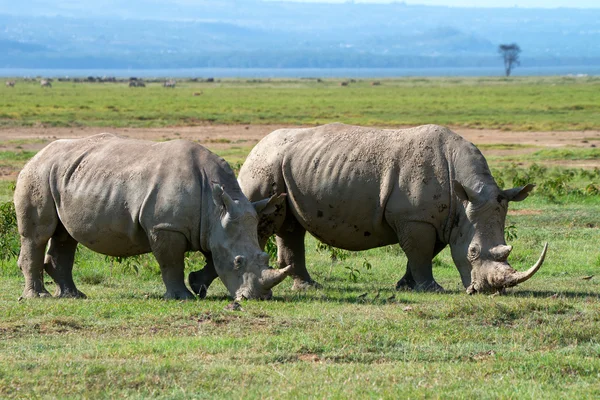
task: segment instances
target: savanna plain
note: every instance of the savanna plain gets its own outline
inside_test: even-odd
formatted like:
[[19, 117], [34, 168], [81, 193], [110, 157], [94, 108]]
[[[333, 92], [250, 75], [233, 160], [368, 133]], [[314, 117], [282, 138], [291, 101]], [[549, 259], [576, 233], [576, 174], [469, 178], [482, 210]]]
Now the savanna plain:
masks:
[[[163, 88], [160, 81], [147, 83], [145, 88], [130, 88], [126, 83], [52, 82], [52, 88], [41, 88], [38, 82], [17, 80], [14, 87], [0, 86], [0, 398], [558, 398], [600, 398], [600, 148], [600, 77], [550, 77], [546, 78], [418, 78], [348, 81], [343, 87], [338, 80], [226, 80], [214, 82], [179, 80], [175, 88]], [[398, 245], [354, 253], [322, 245], [307, 235], [307, 266], [322, 288], [292, 292], [290, 279], [275, 287], [272, 301], [242, 301], [240, 310], [233, 310], [224, 286], [216, 280], [205, 299], [196, 301], [163, 301], [164, 288], [156, 261], [148, 255], [116, 260], [79, 247], [74, 268], [75, 282], [89, 299], [46, 299], [19, 301], [24, 281], [16, 263], [19, 247], [11, 195], [18, 172], [27, 160], [52, 140], [109, 131], [131, 137], [161, 141], [182, 138], [199, 142], [226, 159], [237, 171], [254, 144], [270, 131], [282, 126], [309, 126], [331, 122], [384, 127], [401, 127], [432, 123], [446, 125], [476, 144], [485, 155], [497, 181], [504, 189], [533, 182], [537, 187], [527, 200], [510, 205], [505, 231], [507, 243], [515, 247], [508, 261], [520, 271], [535, 263], [545, 241], [550, 244], [545, 264], [533, 278], [503, 295], [466, 295], [448, 248], [434, 259], [434, 277], [447, 290], [443, 293], [396, 292], [393, 287], [405, 271], [406, 259]], [[202, 255], [190, 253], [186, 260], [186, 273], [203, 267]], [[47, 288], [54, 289], [48, 276]]]

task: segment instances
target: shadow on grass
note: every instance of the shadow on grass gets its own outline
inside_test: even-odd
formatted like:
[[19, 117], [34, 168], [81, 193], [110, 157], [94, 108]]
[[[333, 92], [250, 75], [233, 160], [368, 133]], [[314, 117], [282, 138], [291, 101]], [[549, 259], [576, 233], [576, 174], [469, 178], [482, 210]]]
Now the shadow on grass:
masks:
[[514, 297], [522, 297], [545, 298], [563, 298], [576, 299], [593, 298], [596, 300], [600, 300], [600, 295], [598, 292], [582, 291], [538, 291], [526, 290], [507, 294], [505, 297], [511, 296]]

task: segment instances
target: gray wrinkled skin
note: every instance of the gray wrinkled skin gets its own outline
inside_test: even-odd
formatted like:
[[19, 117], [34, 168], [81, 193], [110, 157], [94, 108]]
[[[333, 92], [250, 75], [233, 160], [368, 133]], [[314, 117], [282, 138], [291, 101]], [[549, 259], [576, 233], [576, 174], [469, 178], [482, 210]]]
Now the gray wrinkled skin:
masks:
[[238, 176], [242, 190], [251, 201], [274, 194], [287, 193], [287, 201], [278, 211], [259, 223], [259, 241], [262, 247], [270, 235], [276, 234], [279, 265], [291, 265], [295, 288], [317, 285], [306, 270], [304, 240], [306, 230], [326, 244], [355, 251], [399, 243], [408, 258], [407, 271], [396, 287], [420, 290], [441, 290], [432, 275], [432, 260], [446, 245], [450, 245], [453, 259], [468, 292], [496, 290], [522, 282], [523, 278], [506, 280], [515, 272], [506, 261], [511, 248], [504, 241], [505, 219], [509, 201], [519, 201], [526, 198], [533, 185], [501, 191], [491, 175], [487, 162], [476, 147], [448, 129], [440, 126], [429, 125], [408, 129], [386, 130], [335, 124], [312, 128], [277, 130], [266, 137], [251, 151]]
[[200, 251], [206, 255], [209, 265], [221, 279], [233, 297], [258, 298], [270, 297], [270, 285], [263, 282], [264, 270], [269, 272], [268, 255], [260, 249], [257, 237], [257, 212], [241, 191], [231, 169], [225, 161], [199, 145], [181, 140], [162, 143], [125, 139], [109, 134], [100, 134], [83, 139], [55, 141], [38, 153], [23, 169], [18, 178], [14, 199], [21, 242], [21, 250], [18, 263], [25, 277], [24, 298], [48, 296], [43, 280], [44, 269], [57, 284], [57, 297], [86, 297], [76, 287], [72, 277], [73, 258], [78, 243], [102, 254], [123, 257], [152, 252], [158, 261], [166, 288], [165, 298], [185, 299], [194, 298], [184, 283], [184, 257], [186, 251]]

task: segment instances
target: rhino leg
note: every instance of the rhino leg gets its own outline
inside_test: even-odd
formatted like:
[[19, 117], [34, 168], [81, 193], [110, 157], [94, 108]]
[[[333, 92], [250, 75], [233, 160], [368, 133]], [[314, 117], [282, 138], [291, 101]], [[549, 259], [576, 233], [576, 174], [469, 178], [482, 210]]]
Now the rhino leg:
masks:
[[18, 264], [25, 278], [25, 287], [21, 298], [51, 297], [50, 293], [45, 289], [43, 278], [43, 265], [46, 243], [35, 243], [32, 239], [22, 237], [21, 242], [21, 248], [18, 260]]
[[438, 251], [436, 245], [437, 237], [435, 228], [430, 224], [418, 222], [403, 223], [401, 229], [397, 230], [400, 244], [408, 259], [406, 275], [396, 284], [402, 288], [408, 287], [419, 291], [443, 291], [443, 288], [434, 280], [432, 270], [432, 261], [435, 255]]
[[202, 270], [196, 271], [191, 272], [188, 276], [188, 281], [192, 291], [198, 295], [202, 299], [206, 297], [208, 288], [211, 284], [218, 276], [213, 263], [212, 259], [210, 255], [205, 255], [206, 259], [206, 264]]
[[39, 187], [25, 184], [17, 187], [15, 194], [15, 206], [21, 240], [21, 248], [18, 260], [18, 264], [25, 278], [25, 287], [21, 298], [51, 297], [50, 293], [45, 288], [43, 279], [44, 257], [46, 245], [56, 229], [58, 222], [58, 216], [53, 202], [48, 200], [52, 197], [43, 194], [32, 198], [28, 193], [39, 193]]
[[278, 264], [279, 268], [283, 268], [288, 265], [292, 265], [290, 276], [294, 279], [293, 290], [303, 290], [312, 287], [320, 289], [321, 285], [312, 279], [306, 268], [304, 238], [305, 240], [305, 230], [289, 212], [285, 222], [277, 233], [276, 239], [278, 251]]
[[[416, 288], [416, 283], [409, 268], [407, 264], [406, 272], [403, 277], [397, 282], [396, 286], [396, 290], [412, 290]], [[437, 240], [432, 259], [440, 252], [447, 246], [443, 243]]]
[[151, 235], [151, 249], [160, 267], [163, 281], [166, 287], [166, 292], [164, 296], [167, 299], [194, 299], [195, 297], [187, 288], [184, 280], [185, 252], [187, 248], [187, 240], [184, 235], [178, 232], [158, 230]]
[[72, 272], [76, 248], [78, 243], [68, 233], [60, 222], [57, 227], [56, 231], [50, 240], [49, 248], [45, 259], [44, 268], [56, 283], [57, 287], [55, 296], [63, 298], [84, 298], [88, 297], [77, 289], [73, 280]]
[[412, 277], [410, 270], [407, 265], [407, 269], [403, 277], [397, 282], [396, 286], [396, 290], [410, 290], [415, 289], [416, 285], [415, 281]]

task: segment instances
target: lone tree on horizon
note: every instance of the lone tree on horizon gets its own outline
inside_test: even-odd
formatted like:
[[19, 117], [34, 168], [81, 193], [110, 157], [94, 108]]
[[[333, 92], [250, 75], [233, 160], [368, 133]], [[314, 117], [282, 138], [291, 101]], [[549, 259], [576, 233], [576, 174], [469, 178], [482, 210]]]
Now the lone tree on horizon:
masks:
[[506, 77], [510, 76], [512, 70], [515, 66], [520, 64], [519, 57], [521, 50], [519, 46], [515, 43], [510, 44], [503, 44], [499, 45], [498, 51], [502, 56], [504, 60], [504, 64], [505, 72]]

